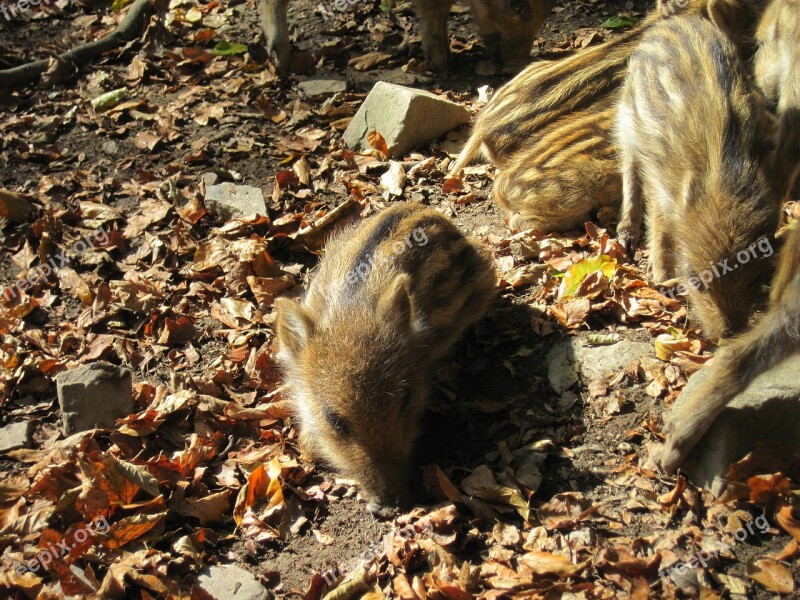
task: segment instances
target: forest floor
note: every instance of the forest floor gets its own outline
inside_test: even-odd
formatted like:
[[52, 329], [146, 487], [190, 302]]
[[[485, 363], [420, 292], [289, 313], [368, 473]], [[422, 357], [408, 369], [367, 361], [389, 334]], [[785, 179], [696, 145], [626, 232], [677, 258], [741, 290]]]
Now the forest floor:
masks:
[[[417, 20], [407, 11], [387, 16], [370, 0], [325, 19], [312, 0], [297, 0], [288, 7], [296, 57], [293, 76], [282, 82], [265, 63], [257, 12], [251, 2], [172, 0], [163, 25], [59, 87], [0, 92], [0, 188], [32, 196], [36, 220], [1, 227], [0, 284], [3, 288], [63, 249], [70, 264], [0, 307], [0, 426], [28, 420], [34, 425], [31, 447], [0, 454], [0, 576], [0, 597], [204, 597], [194, 583], [207, 564], [239, 564], [277, 596], [316, 600], [338, 585], [332, 597], [468, 598], [771, 597], [799, 586], [800, 521], [775, 518], [797, 494], [799, 464], [784, 456], [748, 456], [737, 468], [738, 477], [720, 501], [683, 479], [661, 475], [647, 463], [648, 454], [662, 439], [663, 416], [691, 374], [712, 357], [713, 346], [687, 322], [685, 304], [661, 296], [645, 277], [646, 253], [628, 264], [613, 237], [613, 223], [598, 223], [569, 235], [512, 234], [491, 198], [492, 167], [471, 167], [460, 184], [447, 183], [447, 168], [468, 134], [467, 127], [403, 157], [407, 179], [402, 197], [391, 197], [379, 183], [389, 164], [374, 152], [354, 154], [341, 148], [341, 133], [375, 81], [387, 81], [434, 91], [477, 111], [481, 86], [496, 88], [506, 80], [487, 65], [467, 7], [453, 6], [450, 25], [455, 71], [442, 77], [423, 70]], [[296, 234], [350, 198], [364, 218], [393, 202], [408, 201], [434, 206], [494, 251], [502, 281], [497, 302], [440, 370], [418, 457], [419, 506], [391, 520], [375, 520], [353, 484], [302, 459], [272, 354], [275, 295], [299, 296], [305, 276], [319, 260], [321, 241]], [[55, 54], [112, 30], [120, 15], [96, 4], [57, 0], [0, 23], [0, 69]], [[132, 369], [136, 412], [109, 429], [63, 438], [55, 382], [58, 373], [98, 359]], [[561, 1], [546, 22], [534, 47], [534, 59], [557, 59], [616, 35], [600, 24], [618, 14], [641, 18], [648, 1]], [[568, 335], [594, 346], [644, 342], [654, 350], [618, 370], [558, 393], [549, 384], [547, 355]], [[204, 209], [204, 175], [262, 188], [270, 214], [225, 223]], [[13, 573], [42, 549], [102, 515], [111, 526], [55, 561], [47, 571]], [[301, 97], [298, 81], [327, 75], [345, 77], [348, 91], [317, 103]], [[671, 580], [659, 571], [717, 547], [707, 566]], [[70, 250], [80, 237], [103, 228], [107, 241], [79, 254]], [[128, 96], [110, 109], [94, 108], [92, 98], [123, 87]], [[654, 358], [657, 336], [670, 340], [667, 360]], [[229, 54], [212, 52], [222, 42], [245, 45]], [[798, 204], [788, 203], [784, 221], [798, 217]], [[766, 513], [770, 529], [753, 527]]]

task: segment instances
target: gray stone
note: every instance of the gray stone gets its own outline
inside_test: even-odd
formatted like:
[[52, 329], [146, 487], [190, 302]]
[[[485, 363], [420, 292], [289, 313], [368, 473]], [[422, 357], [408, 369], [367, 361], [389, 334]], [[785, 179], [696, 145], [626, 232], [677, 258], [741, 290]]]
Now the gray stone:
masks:
[[215, 185], [219, 182], [220, 178], [218, 174], [211, 171], [209, 171], [202, 174], [201, 178], [205, 185], [207, 190], [211, 186]]
[[551, 388], [557, 392], [562, 393], [577, 383], [580, 377], [585, 384], [626, 368], [633, 360], [654, 355], [653, 344], [622, 339], [614, 344], [594, 346], [586, 344], [582, 337], [568, 337], [555, 345], [548, 354], [548, 378]]
[[346, 81], [335, 78], [321, 78], [319, 79], [311, 79], [300, 82], [298, 85], [299, 90], [308, 98], [318, 98], [327, 96], [331, 96], [337, 93], [342, 93], [346, 91], [347, 87]]
[[[748, 388], [730, 403], [717, 418], [698, 444], [693, 448], [682, 467], [689, 475], [694, 484], [708, 489], [717, 496], [724, 490], [727, 484], [726, 476], [731, 464], [739, 460], [755, 448], [757, 442], [762, 441], [780, 442], [800, 452], [800, 355], [794, 355], [755, 379]], [[689, 379], [685, 390], [691, 392], [707, 377], [709, 370], [704, 368]], [[676, 402], [676, 406], [689, 394], [682, 394]]]
[[353, 149], [369, 148], [367, 137], [370, 131], [377, 130], [386, 140], [390, 156], [399, 157], [419, 145], [437, 138], [456, 127], [469, 121], [470, 113], [466, 108], [426, 91], [409, 88], [384, 82], [377, 82], [343, 134], [344, 143]]
[[23, 448], [28, 448], [30, 445], [30, 441], [32, 430], [32, 425], [30, 421], [23, 421], [8, 425], [0, 429], [0, 453]]
[[113, 428], [117, 419], [127, 416], [133, 412], [132, 380], [131, 372], [127, 369], [102, 362], [96, 362], [75, 368], [60, 374], [56, 380], [58, 398], [62, 415], [62, 431], [67, 435], [97, 427], [107, 429]]
[[249, 216], [259, 214], [263, 216], [267, 216], [267, 209], [262, 190], [256, 187], [241, 185], [227, 182], [206, 187], [205, 206], [218, 216], [226, 220], [233, 218]]
[[208, 594], [216, 600], [268, 600], [272, 597], [269, 592], [257, 579], [253, 574], [235, 565], [210, 566], [201, 573], [198, 578], [198, 585]]

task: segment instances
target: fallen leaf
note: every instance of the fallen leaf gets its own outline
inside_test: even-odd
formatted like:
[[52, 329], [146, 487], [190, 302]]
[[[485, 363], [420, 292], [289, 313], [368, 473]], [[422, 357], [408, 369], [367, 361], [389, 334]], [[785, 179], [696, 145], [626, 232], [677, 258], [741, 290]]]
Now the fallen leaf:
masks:
[[750, 562], [746, 564], [746, 572], [747, 576], [761, 583], [767, 590], [783, 594], [788, 594], [793, 592], [795, 588], [794, 583], [794, 578], [790, 570], [777, 561], [767, 558], [763, 558]]

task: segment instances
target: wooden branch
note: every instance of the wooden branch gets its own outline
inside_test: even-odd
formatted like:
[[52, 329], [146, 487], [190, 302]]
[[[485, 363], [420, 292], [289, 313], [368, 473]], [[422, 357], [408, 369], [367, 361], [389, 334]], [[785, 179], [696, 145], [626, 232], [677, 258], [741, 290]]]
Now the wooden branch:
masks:
[[89, 64], [106, 52], [112, 50], [136, 39], [145, 28], [156, 7], [154, 0], [136, 0], [117, 28], [104, 38], [80, 45], [54, 58], [40, 60], [0, 71], [0, 86], [13, 89], [34, 82], [42, 76], [42, 83], [48, 87], [67, 80], [74, 71]]

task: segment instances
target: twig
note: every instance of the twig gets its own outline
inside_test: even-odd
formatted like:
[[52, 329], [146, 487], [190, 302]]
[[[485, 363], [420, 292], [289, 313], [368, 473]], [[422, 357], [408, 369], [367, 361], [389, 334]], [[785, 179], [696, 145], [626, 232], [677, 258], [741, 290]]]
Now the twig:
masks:
[[39, 60], [8, 69], [0, 70], [0, 86], [7, 88], [17, 88], [36, 81], [44, 74], [41, 81], [47, 88], [68, 79], [75, 70], [87, 65], [107, 52], [136, 39], [146, 27], [156, 7], [157, 0], [136, 0], [117, 28], [104, 38], [80, 45], [55, 58]]

